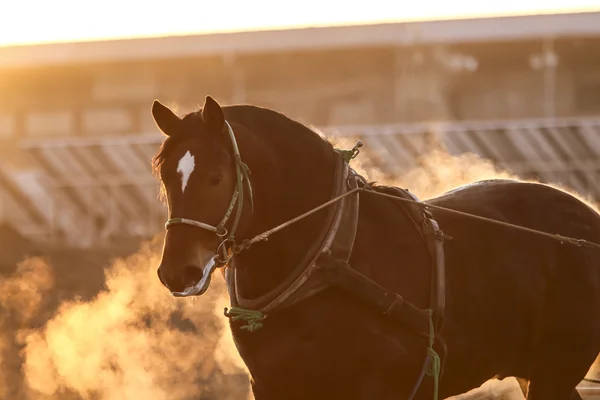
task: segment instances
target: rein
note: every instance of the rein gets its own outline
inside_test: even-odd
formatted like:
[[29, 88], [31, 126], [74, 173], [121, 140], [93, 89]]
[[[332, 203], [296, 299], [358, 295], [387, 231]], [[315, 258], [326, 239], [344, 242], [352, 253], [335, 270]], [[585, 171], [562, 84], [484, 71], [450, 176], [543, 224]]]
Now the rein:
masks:
[[448, 208], [389, 194], [378, 192], [371, 187], [365, 186], [355, 188], [343, 194], [338, 196], [319, 206], [312, 209], [297, 217], [283, 223], [248, 240], [244, 241], [241, 245], [237, 247], [237, 252], [247, 249], [253, 244], [260, 241], [267, 241], [269, 236], [318, 211], [356, 192], [364, 192], [384, 197], [403, 202], [415, 204], [421, 207], [425, 207], [459, 215], [469, 218], [476, 219], [493, 224], [515, 229], [542, 236], [558, 241], [562, 244], [566, 243], [580, 247], [594, 248], [600, 250], [600, 244], [581, 239], [574, 238], [557, 234], [552, 234], [534, 229], [497, 220]]

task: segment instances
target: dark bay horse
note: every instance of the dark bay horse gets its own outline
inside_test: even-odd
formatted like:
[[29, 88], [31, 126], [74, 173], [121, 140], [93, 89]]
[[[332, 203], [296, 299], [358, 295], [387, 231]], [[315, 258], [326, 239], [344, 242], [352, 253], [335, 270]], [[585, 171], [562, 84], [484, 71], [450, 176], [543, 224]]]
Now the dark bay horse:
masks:
[[[246, 299], [245, 304], [274, 304], [260, 319], [260, 330], [232, 317], [231, 326], [236, 346], [250, 373], [256, 400], [333, 399], [370, 399], [385, 400], [434, 398], [434, 373], [423, 376], [423, 360], [429, 355], [425, 339], [416, 332], [420, 316], [411, 306], [428, 310], [434, 281], [441, 285], [445, 309], [434, 349], [441, 358], [439, 389], [440, 398], [463, 393], [494, 377], [516, 376], [528, 382], [528, 400], [579, 399], [575, 390], [600, 351], [600, 252], [595, 249], [571, 246], [536, 234], [433, 209], [430, 214], [448, 237], [443, 244], [445, 276], [435, 276], [431, 250], [405, 204], [376, 194], [397, 193], [397, 189], [364, 182], [371, 189], [345, 198], [347, 211], [356, 206], [356, 224], [343, 225], [346, 217], [334, 221], [331, 209], [343, 200], [303, 218], [250, 247], [238, 246], [246, 240], [330, 201], [332, 195], [362, 183], [350, 169], [340, 169], [340, 153], [317, 133], [277, 112], [250, 105], [221, 106], [208, 96], [201, 110], [180, 117], [156, 100], [152, 108], [153, 119], [166, 137], [152, 164], [159, 175], [168, 207], [169, 220], [158, 277], [175, 296], [200, 296], [208, 287], [213, 270], [224, 264], [231, 298]], [[458, 188], [425, 202], [550, 233], [600, 242], [600, 215], [573, 196], [547, 185], [507, 180], [486, 180]], [[362, 297], [344, 287], [318, 282], [282, 300], [279, 295], [297, 284], [307, 268], [325, 269], [311, 257], [323, 247], [331, 228], [340, 221], [334, 242], [340, 238], [341, 262], [397, 296], [386, 311], [376, 307], [380, 292], [374, 291]]]

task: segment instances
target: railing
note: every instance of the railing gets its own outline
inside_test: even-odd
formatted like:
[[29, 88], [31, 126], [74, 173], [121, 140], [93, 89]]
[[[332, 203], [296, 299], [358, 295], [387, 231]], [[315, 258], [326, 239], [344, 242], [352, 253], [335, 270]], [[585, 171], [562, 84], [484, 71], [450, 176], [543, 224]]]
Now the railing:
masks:
[[[164, 206], [157, 201], [158, 184], [150, 173], [150, 160], [160, 144], [161, 136], [157, 134], [146, 135], [59, 140], [23, 143], [22, 149], [30, 154], [40, 166], [41, 175], [32, 181], [11, 178], [15, 172], [5, 170], [0, 185], [2, 196], [12, 199], [3, 203], [19, 208], [18, 212], [4, 210], [3, 217], [25, 235], [43, 236], [48, 240], [64, 240], [76, 246], [87, 247], [107, 244], [124, 236], [150, 237], [160, 230], [165, 217]], [[537, 178], [544, 182], [564, 185], [592, 198], [600, 199], [598, 176], [600, 169], [600, 118], [475, 122], [436, 124], [385, 125], [328, 127], [321, 129], [324, 134], [340, 138], [362, 139], [365, 144], [363, 155], [387, 174], [403, 174], [419, 166], [420, 158], [433, 149], [443, 148], [452, 155], [474, 153], [496, 165], [524, 178]]]
[[600, 200], [600, 188], [598, 184], [598, 173], [600, 169], [600, 118], [567, 118], [563, 119], [473, 122], [458, 123], [342, 127], [323, 129], [324, 132], [333, 136], [355, 137], [363, 140], [377, 158], [381, 169], [391, 174], [401, 174], [418, 166], [419, 159], [434, 147], [441, 147], [453, 155], [473, 153], [491, 162], [497, 167], [513, 173], [524, 179], [536, 179], [544, 182], [564, 185], [583, 195]]

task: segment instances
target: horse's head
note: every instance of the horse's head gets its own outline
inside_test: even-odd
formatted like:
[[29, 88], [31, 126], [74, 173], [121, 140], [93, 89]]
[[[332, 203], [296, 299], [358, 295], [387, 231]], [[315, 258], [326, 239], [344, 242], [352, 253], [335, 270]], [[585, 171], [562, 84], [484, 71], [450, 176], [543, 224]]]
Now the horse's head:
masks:
[[229, 125], [225, 120], [223, 111], [217, 102], [210, 97], [206, 97], [205, 103], [201, 111], [188, 114], [181, 118], [160, 102], [155, 100], [152, 109], [152, 115], [158, 127], [167, 137], [153, 161], [153, 166], [162, 184], [163, 194], [167, 204], [169, 217], [161, 262], [158, 271], [159, 280], [176, 296], [202, 295], [209, 286], [211, 274], [218, 265], [226, 263], [232, 237], [248, 217], [251, 210], [251, 189], [247, 179], [245, 167], [240, 160], [236, 142]]
[[[217, 267], [228, 264], [235, 248], [235, 267], [240, 280], [235, 291], [249, 297], [256, 297], [284, 281], [303, 260], [322, 231], [328, 210], [323, 209], [298, 221], [262, 242], [246, 247], [246, 241], [329, 200], [332, 192], [335, 169], [339, 159], [331, 144], [309, 128], [275, 111], [251, 105], [235, 105], [222, 108], [212, 97], [207, 97], [201, 110], [179, 117], [158, 101], [153, 102], [152, 113], [156, 124], [166, 137], [153, 162], [155, 173], [160, 179], [168, 210], [167, 230], [158, 276], [162, 283], [176, 296], [202, 295], [209, 286], [211, 275]], [[249, 178], [246, 162], [252, 171], [252, 183]]]

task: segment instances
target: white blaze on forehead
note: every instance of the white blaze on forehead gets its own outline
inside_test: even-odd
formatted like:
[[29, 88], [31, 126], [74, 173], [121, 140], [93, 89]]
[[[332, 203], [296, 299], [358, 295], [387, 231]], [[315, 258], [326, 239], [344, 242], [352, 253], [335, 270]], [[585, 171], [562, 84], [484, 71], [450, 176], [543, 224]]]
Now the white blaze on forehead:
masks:
[[182, 177], [182, 193], [184, 192], [188, 182], [189, 178], [193, 171], [195, 167], [195, 163], [194, 159], [195, 159], [193, 155], [191, 155], [190, 151], [187, 151], [183, 157], [180, 160], [178, 164], [177, 171]]

